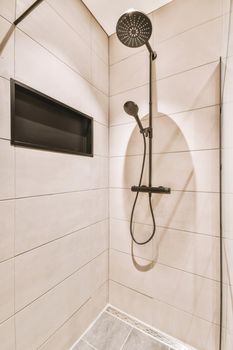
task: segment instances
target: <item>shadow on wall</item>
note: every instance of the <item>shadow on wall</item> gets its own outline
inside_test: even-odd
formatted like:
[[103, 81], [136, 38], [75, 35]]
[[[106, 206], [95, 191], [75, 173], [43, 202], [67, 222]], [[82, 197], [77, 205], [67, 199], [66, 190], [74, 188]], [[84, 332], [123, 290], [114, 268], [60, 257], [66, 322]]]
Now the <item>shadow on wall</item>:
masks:
[[[191, 154], [187, 152], [185, 164], [188, 170], [182, 177], [181, 181], [177, 177], [182, 169], [182, 165], [172, 160], [169, 163], [170, 153], [172, 150], [172, 145], [179, 140], [185, 149], [188, 149], [188, 145], [181, 130], [175, 122], [168, 115], [161, 115], [157, 118], [153, 118], [153, 125], [155, 131], [157, 126], [157, 120], [159, 120], [159, 126], [162, 135], [167, 134], [167, 139], [162, 141], [160, 137], [157, 137], [159, 130], [156, 129], [153, 147], [153, 163], [152, 186], [158, 186], [163, 185], [172, 189], [171, 195], [157, 194], [153, 194], [152, 201], [156, 222], [159, 227], [159, 233], [156, 233], [155, 237], [151, 243], [153, 252], [150, 261], [144, 266], [137, 257], [139, 254], [135, 252], [135, 243], [131, 241], [131, 253], [134, 265], [138, 271], [147, 271], [153, 268], [158, 260], [159, 256], [159, 247], [161, 242], [166, 234], [167, 227], [176, 228], [177, 222], [176, 214], [180, 211], [184, 194], [190, 182], [195, 183], [195, 172], [192, 160]], [[137, 185], [141, 169], [142, 158], [142, 154], [131, 156], [136, 145], [141, 145], [141, 153], [143, 150], [142, 137], [137, 126], [135, 126], [128, 143], [124, 165], [123, 188], [129, 188], [133, 185]], [[136, 239], [142, 241], [150, 236], [152, 229], [152, 222], [149, 209], [148, 194], [140, 193], [135, 212], [133, 229]], [[135, 194], [130, 192], [130, 202], [125, 202], [126, 207], [124, 211], [130, 212]], [[191, 221], [195, 220], [195, 204], [193, 204], [192, 210], [187, 217], [184, 217], [183, 220]], [[148, 160], [145, 167], [142, 185], [148, 185]], [[148, 115], [142, 118], [144, 126], [148, 123]], [[179, 184], [177, 189], [177, 179]], [[170, 178], [169, 182], [165, 182]], [[175, 217], [175, 223], [173, 222]]]

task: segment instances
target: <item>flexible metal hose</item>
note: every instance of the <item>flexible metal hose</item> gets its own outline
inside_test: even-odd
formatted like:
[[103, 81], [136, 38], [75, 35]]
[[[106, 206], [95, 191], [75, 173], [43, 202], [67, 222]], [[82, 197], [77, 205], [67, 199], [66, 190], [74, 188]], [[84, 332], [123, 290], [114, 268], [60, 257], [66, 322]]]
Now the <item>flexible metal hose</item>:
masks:
[[[135, 239], [133, 231], [133, 221], [134, 213], [136, 205], [138, 198], [139, 192], [137, 192], [135, 198], [132, 209], [130, 220], [130, 232], [132, 239], [136, 244], [140, 245], [144, 245], [151, 241], [153, 238], [155, 234], [156, 230], [156, 225], [153, 211], [152, 204], [152, 198], [151, 200], [152, 194], [150, 193], [148, 193], [149, 199], [149, 203], [152, 220], [153, 224], [153, 228], [152, 233], [149, 238], [145, 241], [143, 242], [139, 242]], [[144, 133], [142, 133], [144, 146], [143, 158], [141, 172], [138, 186], [140, 187], [141, 185], [142, 180], [145, 166], [146, 152], [146, 138]]]

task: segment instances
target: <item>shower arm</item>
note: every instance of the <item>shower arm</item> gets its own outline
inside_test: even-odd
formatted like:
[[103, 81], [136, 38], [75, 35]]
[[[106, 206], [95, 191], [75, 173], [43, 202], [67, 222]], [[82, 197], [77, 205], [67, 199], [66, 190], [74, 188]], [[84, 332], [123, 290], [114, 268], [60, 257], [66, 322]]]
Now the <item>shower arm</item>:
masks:
[[152, 59], [152, 61], [156, 59], [157, 57], [157, 53], [154, 51], [153, 50], [148, 40], [145, 44], [150, 54], [150, 62]]

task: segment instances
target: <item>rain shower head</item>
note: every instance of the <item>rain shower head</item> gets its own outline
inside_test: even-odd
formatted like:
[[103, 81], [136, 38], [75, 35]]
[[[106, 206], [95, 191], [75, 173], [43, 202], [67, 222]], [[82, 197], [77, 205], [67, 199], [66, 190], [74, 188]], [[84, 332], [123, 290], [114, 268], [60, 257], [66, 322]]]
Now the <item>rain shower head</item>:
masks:
[[148, 16], [141, 12], [133, 9], [130, 9], [120, 17], [117, 23], [116, 30], [117, 35], [120, 41], [125, 45], [132, 48], [140, 47], [148, 42], [151, 36], [152, 32], [152, 24]]
[[149, 42], [152, 32], [152, 24], [148, 16], [142, 12], [138, 11], [134, 9], [130, 9], [121, 16], [117, 22], [116, 31], [118, 39], [126, 46], [132, 48], [136, 48], [141, 46], [146, 45], [148, 50], [150, 53], [152, 60], [156, 59], [157, 55], [152, 49]]
[[124, 109], [127, 114], [134, 117], [135, 118], [137, 123], [139, 127], [141, 132], [143, 133], [144, 131], [144, 129], [138, 116], [138, 112], [139, 110], [138, 106], [135, 102], [131, 101], [127, 101], [124, 105]]

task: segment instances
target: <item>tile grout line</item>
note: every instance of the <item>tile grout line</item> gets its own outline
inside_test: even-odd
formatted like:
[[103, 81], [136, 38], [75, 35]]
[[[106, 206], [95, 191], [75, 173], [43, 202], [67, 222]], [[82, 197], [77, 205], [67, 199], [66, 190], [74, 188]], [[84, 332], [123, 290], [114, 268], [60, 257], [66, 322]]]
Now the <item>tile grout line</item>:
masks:
[[[94, 257], [89, 261], [74, 271], [58, 282], [44, 292], [28, 303], [19, 309], [15, 312], [15, 315], [19, 314], [22, 310], [24, 310], [29, 307], [35, 302], [42, 298], [49, 293], [69, 279], [73, 276], [78, 273], [84, 268], [88, 265], [92, 263], [97, 259], [102, 256], [107, 252], [107, 248], [100, 253]], [[106, 283], [107, 279], [106, 281], [102, 284]]]
[[[81, 78], [89, 85], [101, 93], [106, 97], [108, 98], [108, 96], [106, 92], [102, 90], [98, 87], [93, 84], [87, 77], [75, 68], [70, 65], [64, 61], [57, 55], [34, 38], [33, 38], [24, 30], [17, 27], [17, 30], [24, 34], [26, 36], [31, 40], [42, 48], [57, 60], [64, 65], [69, 69], [76, 74]], [[107, 66], [106, 63], [105, 65]], [[91, 114], [92, 116], [92, 113]]]
[[119, 350], [124, 350], [124, 347], [126, 344], [134, 328], [135, 327], [131, 327], [131, 328], [125, 340]]

